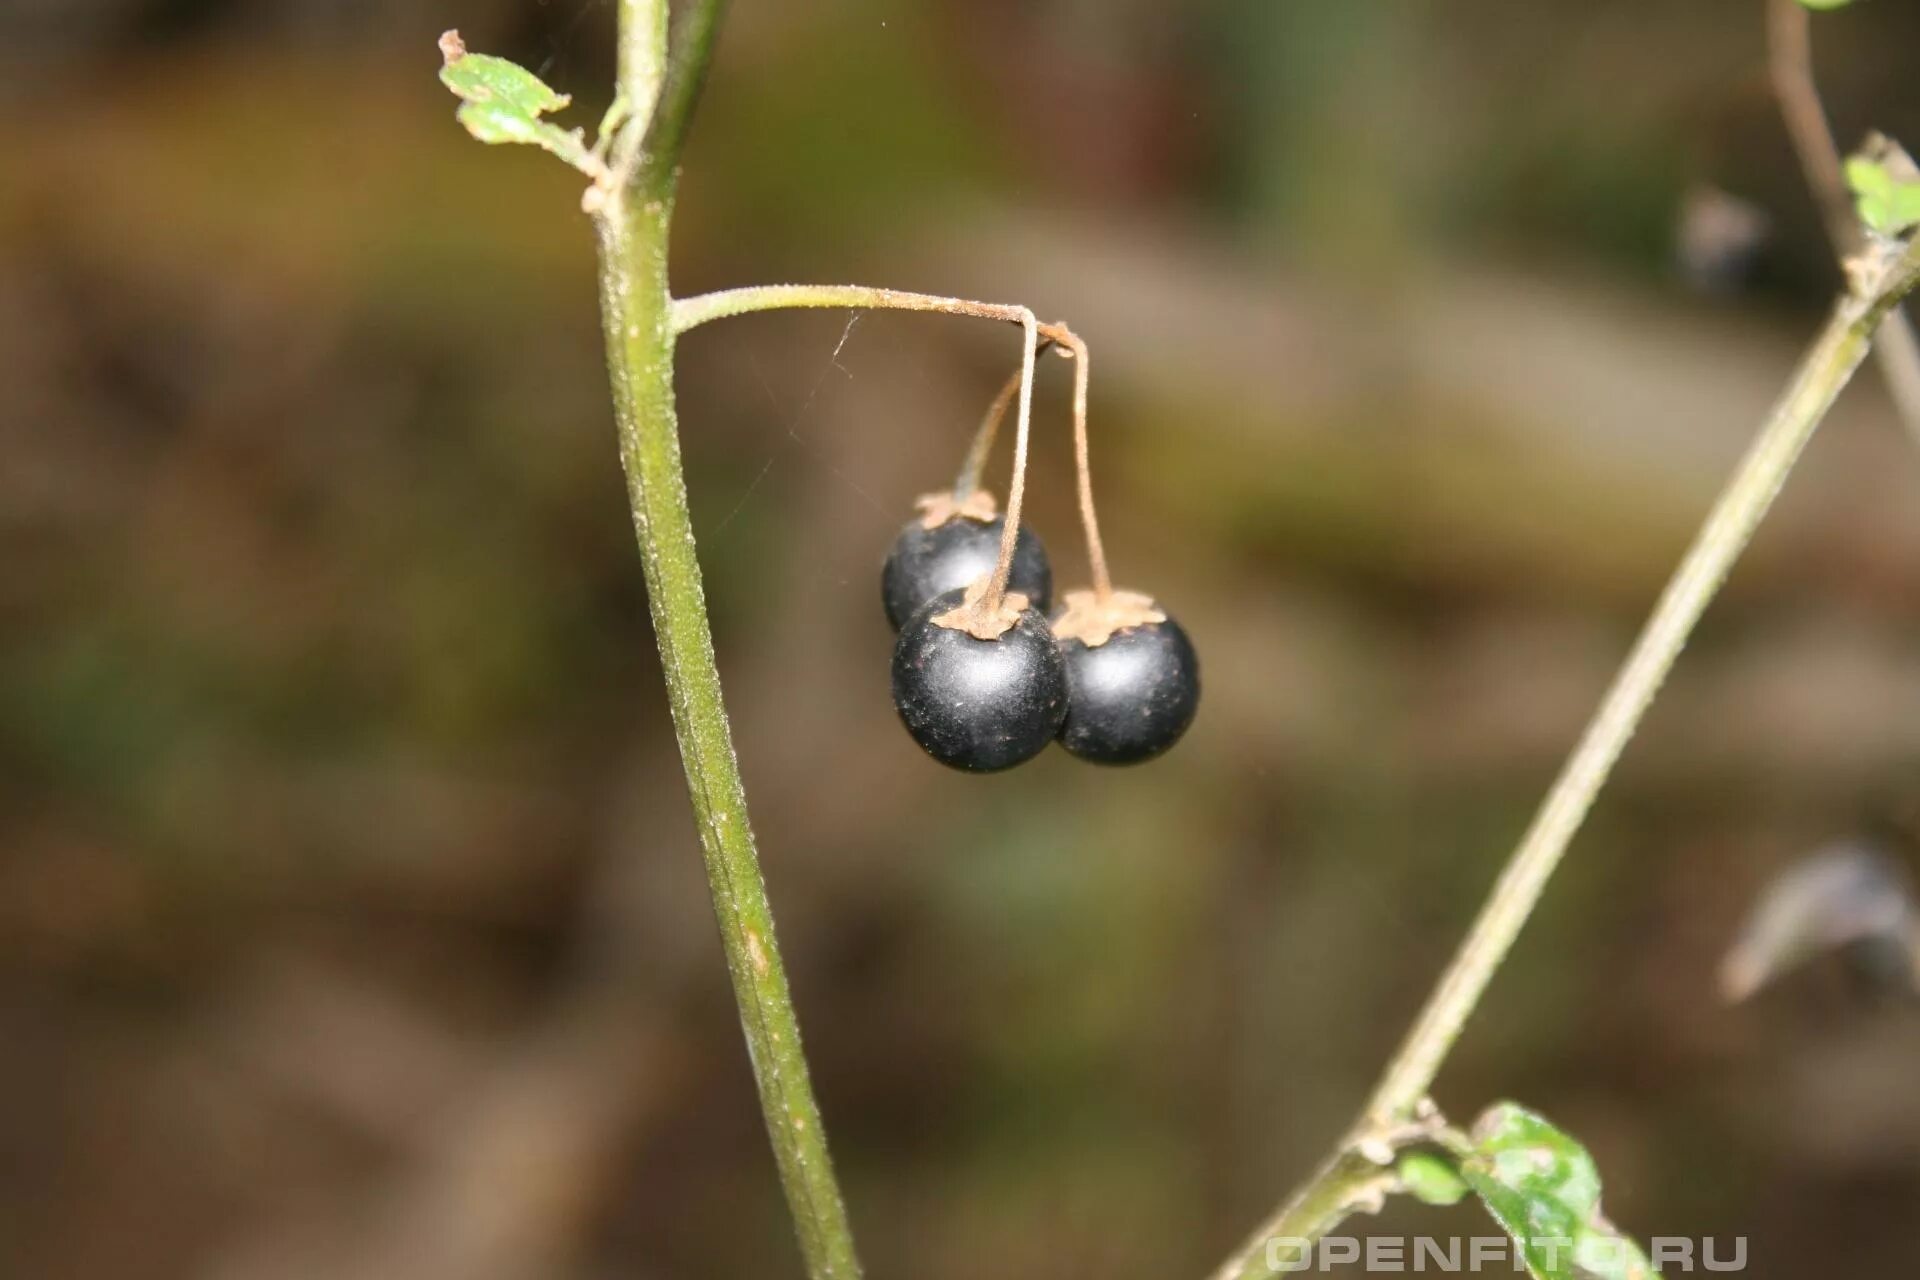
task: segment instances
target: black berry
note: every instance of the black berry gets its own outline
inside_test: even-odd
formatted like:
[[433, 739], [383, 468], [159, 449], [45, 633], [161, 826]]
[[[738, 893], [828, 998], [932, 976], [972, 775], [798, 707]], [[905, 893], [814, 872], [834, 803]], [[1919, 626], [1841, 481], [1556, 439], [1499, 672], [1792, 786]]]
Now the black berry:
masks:
[[[918, 518], [904, 526], [885, 563], [882, 579], [883, 601], [890, 624], [898, 631], [910, 615], [934, 597], [966, 586], [995, 569], [1005, 524], [1003, 518], [981, 521], [957, 515], [929, 530]], [[1027, 595], [1033, 606], [1045, 614], [1052, 604], [1052, 575], [1045, 548], [1030, 528], [1024, 526], [1018, 531], [1007, 589]]]
[[1191, 724], [1197, 709], [1200, 690], [1197, 656], [1184, 630], [1170, 617], [1117, 630], [1103, 643], [1091, 647], [1079, 638], [1059, 640], [1069, 691], [1068, 711], [1060, 734], [1063, 747], [1075, 756], [1094, 763], [1118, 765], [1148, 760], [1170, 748]]
[[1043, 612], [1029, 606], [999, 638], [985, 641], [932, 620], [962, 604], [965, 592], [956, 589], [935, 597], [914, 611], [901, 628], [892, 663], [892, 688], [896, 707], [911, 736], [935, 759], [957, 769], [985, 772], [1009, 768], [1037, 755], [1059, 733], [1067, 708], [1067, 684], [1060, 652]]

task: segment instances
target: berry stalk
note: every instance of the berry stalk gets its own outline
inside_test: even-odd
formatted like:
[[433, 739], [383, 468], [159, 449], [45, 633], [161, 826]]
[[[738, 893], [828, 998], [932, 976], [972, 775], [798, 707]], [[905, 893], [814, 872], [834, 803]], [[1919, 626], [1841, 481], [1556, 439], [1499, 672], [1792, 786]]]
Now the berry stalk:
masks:
[[1021, 325], [1024, 340], [1019, 389], [1013, 478], [1010, 485], [1000, 557], [980, 595], [936, 620], [940, 625], [963, 629], [981, 639], [995, 639], [1014, 624], [1005, 607], [1006, 588], [1016, 544], [1023, 497], [1035, 367], [1040, 337], [1065, 345], [1078, 341], [1062, 325], [1041, 325], [1028, 307], [867, 286], [790, 284], [740, 287], [672, 301], [672, 331], [677, 335], [714, 320], [769, 310], [821, 308], [886, 309], [932, 312], [996, 320]]
[[1024, 338], [1012, 468], [1000, 553], [986, 590], [974, 608], [976, 618], [989, 621], [997, 619], [1003, 607], [1020, 525], [1027, 469], [1032, 393], [1038, 346], [1037, 322], [1028, 310], [1021, 318]]
[[[963, 505], [979, 489], [988, 459], [1007, 412], [1021, 386], [1021, 373], [1017, 371], [1009, 377], [988, 407], [974, 436], [953, 487], [953, 497], [956, 505]], [[1044, 353], [1055, 345], [1055, 338], [1045, 336], [1039, 344], [1039, 353]]]
[[1089, 456], [1088, 408], [1090, 378], [1090, 357], [1085, 343], [1069, 331], [1064, 335], [1063, 342], [1072, 353], [1076, 365], [1073, 410], [1075, 459], [1079, 510], [1083, 526], [1092, 580], [1097, 599], [1104, 604], [1112, 600], [1113, 589], [1095, 508]]

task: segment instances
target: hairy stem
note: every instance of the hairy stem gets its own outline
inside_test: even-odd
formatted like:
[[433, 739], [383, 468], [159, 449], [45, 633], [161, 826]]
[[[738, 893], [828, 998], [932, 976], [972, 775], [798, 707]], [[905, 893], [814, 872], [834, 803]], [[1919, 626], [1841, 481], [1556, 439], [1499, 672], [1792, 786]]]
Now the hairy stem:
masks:
[[617, 46], [617, 85], [626, 100], [637, 129], [643, 129], [652, 120], [666, 75], [669, 20], [668, 4], [663, 0], [620, 0]]
[[[1861, 232], [1844, 171], [1844, 164], [1819, 93], [1813, 65], [1810, 13], [1799, 0], [1769, 0], [1768, 33], [1770, 78], [1794, 151], [1822, 218], [1834, 253], [1843, 262], [1862, 248]], [[1916, 445], [1920, 445], [1920, 341], [1908, 316], [1897, 306], [1887, 312], [1875, 341], [1876, 360], [1903, 426]]]
[[[684, 482], [674, 404], [673, 365], [676, 337], [666, 255], [674, 194], [674, 166], [649, 157], [624, 168], [625, 180], [597, 208], [601, 301], [618, 435], [655, 632], [717, 921], [780, 1177], [811, 1280], [856, 1280], [860, 1270], [815, 1099], [775, 933], [721, 692]], [[658, 100], [665, 48], [666, 0], [622, 0], [620, 11], [620, 89], [637, 110]], [[675, 74], [698, 80], [699, 67], [680, 66]], [[671, 126], [676, 139], [685, 121]]]
[[1881, 318], [1920, 281], [1920, 248], [1910, 246], [1902, 255], [1884, 258], [1870, 287], [1841, 300], [1712, 509], [1446, 972], [1392, 1060], [1352, 1132], [1317, 1174], [1252, 1234], [1216, 1273], [1216, 1280], [1265, 1280], [1281, 1271], [1267, 1248], [1273, 1238], [1315, 1239], [1368, 1202], [1354, 1196], [1360, 1164], [1390, 1157], [1391, 1137], [1421, 1116], [1433, 1080], [1546, 888], [1547, 883], [1695, 626], [1760, 523], [1819, 423], [1866, 356]]
[[[678, 334], [715, 320], [771, 310], [810, 309], [886, 309], [931, 312], [995, 320], [1022, 325], [1034, 319], [1030, 308], [1016, 304], [1002, 304], [869, 286], [786, 284], [735, 288], [676, 300], [673, 305], [673, 325]], [[1053, 341], [1062, 341], [1063, 331], [1060, 326], [1035, 323], [1040, 334]]]

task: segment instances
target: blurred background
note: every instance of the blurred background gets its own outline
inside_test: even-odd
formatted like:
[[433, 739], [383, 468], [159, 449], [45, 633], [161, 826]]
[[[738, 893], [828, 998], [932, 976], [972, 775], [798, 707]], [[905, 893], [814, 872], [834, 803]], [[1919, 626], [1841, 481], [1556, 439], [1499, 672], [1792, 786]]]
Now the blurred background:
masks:
[[[686, 462], [733, 721], [821, 1099], [870, 1271], [882, 1277], [1201, 1276], [1307, 1170], [1351, 1116], [1462, 931], [1718, 486], [1816, 326], [1838, 278], [1767, 89], [1761, 0], [1369, 0], [739, 1], [690, 144], [674, 253], [682, 292], [767, 280], [857, 281], [1029, 304], [1092, 342], [1096, 475], [1117, 577], [1170, 603], [1202, 650], [1207, 696], [1188, 740], [1148, 768], [1099, 772], [1058, 754], [992, 779], [952, 775], [920, 756], [892, 713], [877, 568], [917, 493], [942, 485], [1018, 352], [1002, 327], [926, 315], [766, 314], [691, 334], [679, 361]], [[610, 0], [10, 0], [0, 16], [0, 1089], [0, 1274], [38, 1280], [546, 1280], [799, 1274], [707, 903], [613, 446], [579, 178], [544, 155], [469, 141], [435, 75], [441, 29], [541, 70], [592, 124], [612, 76]], [[1920, 747], [1920, 464], [1870, 366], [1845, 397], [1682, 665], [1438, 1087], [1457, 1119], [1516, 1096], [1585, 1138], [1608, 1176], [1611, 1215], [1640, 1235], [1748, 1236], [1753, 1276], [1910, 1271], [1920, 1171], [1920, 1019], [1823, 964], [1730, 1009], [1714, 970], [1761, 884], [1808, 848], [1905, 804]], [[1843, 146], [1872, 126], [1920, 139], [1920, 9], [1878, 2], [1815, 20], [1822, 76]], [[1064, 586], [1082, 579], [1067, 444], [1068, 366], [1044, 363], [1030, 506]], [[1379, 1230], [1486, 1233], [1467, 1208], [1393, 1212]]]

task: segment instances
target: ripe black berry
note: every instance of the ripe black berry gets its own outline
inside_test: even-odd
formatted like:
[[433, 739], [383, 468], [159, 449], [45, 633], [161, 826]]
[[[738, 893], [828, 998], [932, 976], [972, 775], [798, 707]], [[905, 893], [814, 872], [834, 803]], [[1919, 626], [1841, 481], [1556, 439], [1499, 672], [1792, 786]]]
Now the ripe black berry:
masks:
[[892, 689], [897, 710], [911, 735], [934, 759], [957, 769], [985, 772], [1009, 768], [1037, 755], [1059, 733], [1067, 708], [1067, 685], [1061, 655], [1045, 617], [1037, 608], [1025, 607], [1014, 624], [996, 639], [984, 640], [933, 620], [962, 606], [965, 590], [952, 590], [924, 603], [907, 618], [896, 644], [892, 666]]
[[[966, 586], [995, 569], [1005, 525], [1003, 516], [983, 520], [956, 512], [930, 529], [921, 518], [905, 524], [884, 565], [882, 580], [883, 601], [890, 624], [898, 631], [910, 615], [935, 596]], [[1007, 589], [1023, 593], [1043, 615], [1051, 606], [1052, 578], [1049, 560], [1040, 539], [1025, 525], [1018, 531]]]
[[[1097, 644], [1072, 634], [1059, 640], [1069, 691], [1068, 711], [1061, 732], [1061, 743], [1071, 754], [1094, 763], [1118, 765], [1145, 761], [1169, 749], [1182, 735], [1195, 717], [1200, 691], [1197, 655], [1183, 629], [1169, 616], [1155, 608], [1156, 618], [1122, 626]], [[1069, 593], [1070, 604], [1081, 593]]]

